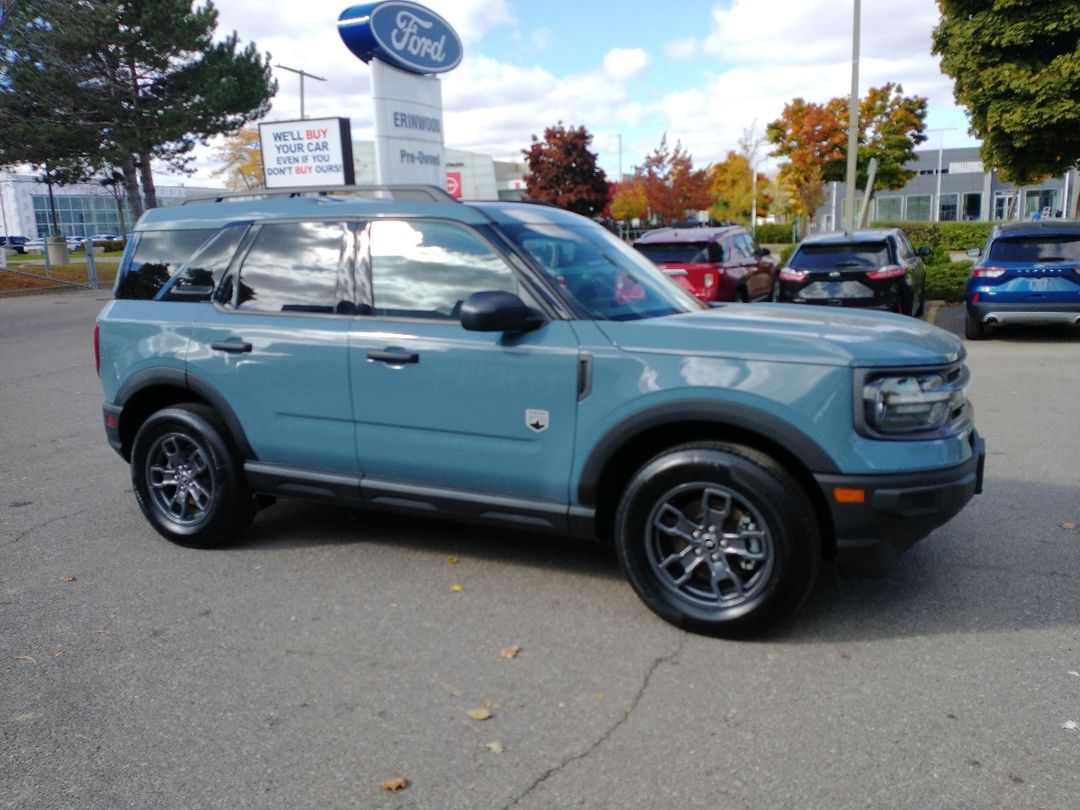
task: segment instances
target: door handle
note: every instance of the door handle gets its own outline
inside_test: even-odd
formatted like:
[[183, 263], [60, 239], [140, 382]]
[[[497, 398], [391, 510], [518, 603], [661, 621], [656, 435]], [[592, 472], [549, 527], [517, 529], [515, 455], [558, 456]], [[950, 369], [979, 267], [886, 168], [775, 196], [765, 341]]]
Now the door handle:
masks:
[[415, 352], [383, 350], [368, 350], [367, 355], [367, 359], [387, 363], [392, 365], [415, 364], [419, 362], [419, 355]]
[[210, 344], [211, 349], [218, 351], [222, 351], [230, 353], [246, 353], [252, 351], [252, 344], [248, 342], [238, 341], [215, 341]]

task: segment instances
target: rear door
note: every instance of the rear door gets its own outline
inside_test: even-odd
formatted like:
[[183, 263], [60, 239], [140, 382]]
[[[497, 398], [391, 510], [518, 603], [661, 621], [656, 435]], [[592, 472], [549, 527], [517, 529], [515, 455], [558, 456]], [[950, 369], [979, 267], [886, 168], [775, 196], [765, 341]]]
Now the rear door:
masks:
[[[216, 304], [203, 306], [193, 328], [187, 368], [193, 385], [217, 393], [235, 413], [254, 452], [262, 462], [355, 474], [357, 470], [348, 359], [348, 346], [351, 318], [359, 294], [354, 278], [356, 229], [353, 224], [338, 220], [269, 222], [253, 226], [248, 243], [218, 288]], [[171, 295], [184, 293], [179, 285]]]

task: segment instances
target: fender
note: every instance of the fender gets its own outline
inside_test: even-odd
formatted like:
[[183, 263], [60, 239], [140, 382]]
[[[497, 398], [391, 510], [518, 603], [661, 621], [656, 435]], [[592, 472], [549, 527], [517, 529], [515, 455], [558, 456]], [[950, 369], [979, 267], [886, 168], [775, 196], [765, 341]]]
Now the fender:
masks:
[[815, 440], [781, 419], [756, 409], [739, 404], [719, 403], [713, 400], [688, 400], [659, 405], [635, 414], [610, 430], [593, 446], [583, 467], [578, 486], [578, 503], [595, 505], [601, 476], [608, 463], [618, 450], [645, 432], [655, 428], [689, 422], [703, 422], [750, 432], [781, 446], [793, 455], [809, 470], [816, 473], [835, 474], [841, 472], [831, 457]]
[[237, 449], [244, 460], [258, 460], [247, 439], [240, 421], [226, 399], [205, 381], [178, 368], [161, 367], [145, 369], [133, 375], [122, 384], [115, 397], [115, 406], [124, 407], [128, 401], [141, 392], [154, 387], [167, 387], [188, 390], [209, 404], [218, 414], [224, 422]]

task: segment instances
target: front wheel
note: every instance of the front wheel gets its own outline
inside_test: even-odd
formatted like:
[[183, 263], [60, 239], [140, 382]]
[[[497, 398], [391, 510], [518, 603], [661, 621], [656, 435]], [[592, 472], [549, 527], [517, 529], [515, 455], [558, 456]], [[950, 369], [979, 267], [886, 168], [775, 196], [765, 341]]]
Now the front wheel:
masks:
[[813, 510], [798, 484], [772, 458], [744, 446], [700, 442], [675, 448], [648, 461], [631, 480], [616, 512], [615, 542], [619, 560], [634, 590], [655, 613], [673, 624], [696, 632], [725, 637], [743, 637], [763, 632], [790, 616], [804, 601], [816, 577], [820, 556], [820, 543]]
[[234, 538], [252, 521], [255, 512], [254, 501], [247, 488], [238, 457], [231, 447], [224, 427], [214, 411], [206, 406], [191, 404], [167, 408], [152, 415], [139, 429], [133, 445], [131, 465], [132, 484], [141, 510], [154, 528], [172, 542], [190, 547], [208, 548]]

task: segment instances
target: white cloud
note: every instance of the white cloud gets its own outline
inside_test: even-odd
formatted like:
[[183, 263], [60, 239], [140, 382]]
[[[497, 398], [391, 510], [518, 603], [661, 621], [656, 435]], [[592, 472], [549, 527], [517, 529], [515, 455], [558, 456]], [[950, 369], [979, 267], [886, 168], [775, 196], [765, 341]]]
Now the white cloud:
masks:
[[668, 58], [674, 61], [691, 62], [698, 58], [700, 47], [699, 41], [692, 37], [668, 42], [664, 44], [664, 49]]
[[530, 35], [530, 39], [534, 48], [539, 51], [545, 51], [551, 48], [555, 38], [554, 33], [550, 28], [545, 26], [534, 30]]
[[649, 64], [649, 56], [643, 49], [639, 48], [628, 49], [624, 48], [613, 48], [606, 54], [603, 61], [604, 67], [610, 77], [620, 80], [624, 80], [633, 78], [640, 74]]

